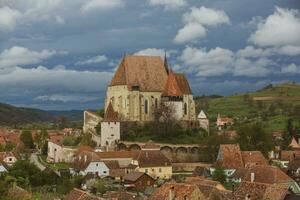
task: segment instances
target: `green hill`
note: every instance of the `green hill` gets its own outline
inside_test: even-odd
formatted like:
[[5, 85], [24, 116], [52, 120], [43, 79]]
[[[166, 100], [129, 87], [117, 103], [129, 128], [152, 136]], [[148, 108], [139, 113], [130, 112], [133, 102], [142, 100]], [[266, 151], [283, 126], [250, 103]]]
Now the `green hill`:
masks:
[[293, 83], [283, 83], [285, 84], [273, 85], [269, 85], [258, 91], [250, 93], [239, 94], [231, 96], [221, 97], [216, 96], [212, 97], [196, 97], [196, 109], [198, 113], [200, 109], [204, 109], [208, 114], [211, 122], [215, 122], [218, 114], [234, 118], [237, 123], [249, 123], [257, 121], [263, 122], [266, 128], [270, 131], [284, 130], [289, 115], [300, 115], [300, 85]]
[[37, 109], [27, 108], [16, 107], [6, 104], [0, 103], [0, 125], [7, 125], [22, 124], [33, 123], [46, 122], [50, 122], [54, 120], [54, 119], [53, 115], [52, 115], [46, 111], [41, 110]]

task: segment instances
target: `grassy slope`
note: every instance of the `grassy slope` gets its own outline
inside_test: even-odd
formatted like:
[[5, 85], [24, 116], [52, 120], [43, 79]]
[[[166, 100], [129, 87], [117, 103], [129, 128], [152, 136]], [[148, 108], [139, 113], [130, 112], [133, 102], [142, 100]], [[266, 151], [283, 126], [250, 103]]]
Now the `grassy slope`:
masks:
[[4, 104], [0, 103], [0, 125], [19, 124], [29, 123], [38, 122], [42, 122], [51, 121], [53, 120], [53, 116], [49, 113], [48, 112], [36, 109], [15, 107], [7, 104]]
[[[218, 113], [219, 113], [223, 116], [229, 116], [234, 118], [240, 121], [246, 117], [248, 120], [257, 121], [261, 121], [261, 115], [264, 113], [270, 113], [268, 110], [271, 104], [278, 100], [270, 101], [263, 101], [263, 106], [259, 106], [257, 101], [253, 101], [252, 105], [248, 103], [244, 100], [244, 94], [240, 94], [236, 95], [213, 99], [209, 99], [209, 107], [208, 111], [209, 117], [211, 121], [215, 121]], [[276, 85], [271, 88], [266, 88], [256, 92], [252, 93], [248, 93], [250, 97], [285, 97], [285, 100], [280, 100], [284, 106], [296, 105], [300, 105], [300, 101], [290, 100], [293, 98], [300, 98], [300, 85], [294, 84], [287, 84]], [[264, 121], [266, 128], [270, 131], [283, 130], [285, 126], [287, 117], [285, 113], [279, 108], [277, 108], [275, 113], [270, 116]]]

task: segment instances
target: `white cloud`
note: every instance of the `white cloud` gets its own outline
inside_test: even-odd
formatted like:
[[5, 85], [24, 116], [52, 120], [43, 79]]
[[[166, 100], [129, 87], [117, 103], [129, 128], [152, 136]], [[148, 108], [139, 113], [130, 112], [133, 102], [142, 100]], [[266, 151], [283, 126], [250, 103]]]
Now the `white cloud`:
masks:
[[198, 38], [202, 38], [206, 36], [206, 29], [200, 24], [194, 23], [190, 23], [186, 25], [181, 29], [179, 30], [175, 38], [174, 37], [174, 42], [178, 44], [185, 43], [191, 41], [192, 41]]
[[[239, 76], [250, 77], [264, 77], [274, 72], [269, 68], [277, 64], [270, 59], [264, 56], [272, 55], [270, 49], [265, 50], [263, 49], [256, 49], [252, 47], [247, 47], [243, 49], [236, 52], [232, 52], [231, 50], [218, 47], [208, 50], [204, 48], [200, 49], [190, 47], [186, 47], [179, 58], [183, 63], [185, 67], [179, 66], [177, 69], [194, 75], [200, 77], [207, 77], [227, 75]], [[259, 54], [263, 54], [260, 56]]]
[[242, 58], [238, 58], [235, 62], [234, 66], [235, 65], [233, 73], [234, 76], [239, 76], [258, 77], [264, 77], [270, 73], [272, 72], [268, 69], [268, 66], [272, 64], [272, 61], [268, 59], [264, 58], [259, 58], [258, 60], [254, 61], [248, 59]]
[[39, 52], [35, 51], [32, 51], [26, 48], [17, 46], [15, 46], [8, 49], [7, 49], [0, 53], [0, 70], [2, 69], [5, 73], [5, 69], [11, 68], [17, 66], [27, 65], [32, 64], [36, 64], [51, 57], [57, 53], [56, 51], [48, 50], [43, 50]]
[[99, 99], [96, 97], [92, 97], [86, 96], [82, 94], [81, 95], [77, 94], [72, 95], [58, 94], [55, 94], [51, 95], [45, 95], [39, 96], [33, 99], [38, 101], [55, 102], [61, 102], [65, 103], [72, 102], [77, 102], [84, 103], [97, 100]]
[[247, 58], [247, 57], [251, 58], [264, 57], [272, 55], [272, 51], [273, 50], [269, 49], [256, 48], [252, 46], [248, 46], [243, 49], [241, 49], [237, 52], [237, 56], [239, 57], [243, 57]]
[[183, 22], [187, 24], [190, 23], [198, 23], [204, 25], [211, 26], [215, 26], [221, 24], [228, 24], [230, 23], [230, 19], [229, 18], [225, 12], [221, 10], [219, 10], [208, 8], [201, 6], [203, 7], [198, 8], [196, 7], [192, 7], [190, 12], [184, 14], [183, 17]]
[[21, 16], [21, 13], [17, 10], [11, 9], [10, 7], [4, 6], [6, 7], [0, 7], [0, 31], [2, 30], [6, 31], [7, 30], [13, 30], [15, 27], [17, 23], [17, 19]]
[[183, 50], [182, 54], [179, 59], [184, 62], [183, 63], [187, 67], [182, 70], [192, 73], [196, 73], [197, 76], [218, 76], [232, 72], [232, 68], [234, 60], [234, 54], [232, 51], [218, 47], [214, 49], [212, 49], [208, 51], [205, 49], [200, 49], [189, 47], [188, 47]]
[[149, 0], [149, 4], [153, 6], [164, 6], [166, 10], [167, 9], [174, 9], [182, 7], [187, 5], [187, 2], [184, 0]]
[[96, 56], [86, 60], [77, 62], [76, 65], [84, 65], [95, 64], [104, 62], [108, 60], [108, 58], [104, 55], [99, 55], [97, 56]]
[[27, 90], [29, 87], [31, 91], [39, 90], [44, 91], [48, 95], [55, 91], [59, 90], [65, 93], [70, 93], [95, 92], [104, 91], [113, 74], [112, 73], [104, 72], [79, 71], [73, 70], [67, 70], [62, 68], [58, 69], [49, 69], [40, 65], [39, 67], [28, 69], [17, 67], [12, 72], [4, 74], [0, 74], [0, 89], [2, 85], [10, 89], [16, 88], [21, 89], [23, 88]]
[[206, 36], [208, 26], [216, 26], [222, 24], [229, 24], [230, 22], [229, 18], [224, 11], [212, 9], [204, 7], [196, 8], [197, 7], [192, 7], [190, 12], [188, 12], [183, 15], [183, 19], [184, 27], [180, 29], [174, 39], [174, 42], [179, 44], [189, 42], [194, 40], [198, 38], [202, 38]]
[[125, 4], [124, 3], [122, 0], [88, 0], [82, 5], [81, 10], [83, 12], [88, 12], [94, 10], [104, 10], [116, 8], [121, 7]]
[[170, 56], [172, 52], [173, 51], [167, 51], [167, 53], [164, 49], [150, 48], [146, 48], [148, 49], [144, 49], [139, 51], [135, 53], [134, 54], [134, 55], [138, 55], [153, 56], [162, 56], [160, 57], [164, 58], [166, 52], [168, 57], [169, 56]]
[[295, 65], [297, 64], [292, 63], [292, 64], [285, 66], [281, 68], [281, 72], [285, 74], [300, 74], [300, 66]]
[[277, 49], [277, 53], [280, 54], [284, 55], [293, 56], [300, 55], [300, 46], [286, 45], [288, 46], [283, 46]]
[[249, 40], [255, 44], [261, 46], [271, 46], [294, 45], [300, 45], [300, 15], [298, 10], [290, 9], [286, 9], [277, 7], [274, 13], [258, 24], [257, 29], [250, 37]]

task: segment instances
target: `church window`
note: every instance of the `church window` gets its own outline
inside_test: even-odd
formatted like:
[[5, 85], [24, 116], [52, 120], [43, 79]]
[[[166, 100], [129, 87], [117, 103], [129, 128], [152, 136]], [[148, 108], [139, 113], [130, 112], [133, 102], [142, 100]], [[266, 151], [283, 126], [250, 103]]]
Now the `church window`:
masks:
[[187, 115], [187, 105], [188, 104], [184, 103], [184, 115]]
[[144, 110], [145, 114], [148, 114], [148, 100], [145, 100], [144, 106]]
[[155, 107], [157, 110], [158, 106], [158, 99], [156, 97], [155, 102]]

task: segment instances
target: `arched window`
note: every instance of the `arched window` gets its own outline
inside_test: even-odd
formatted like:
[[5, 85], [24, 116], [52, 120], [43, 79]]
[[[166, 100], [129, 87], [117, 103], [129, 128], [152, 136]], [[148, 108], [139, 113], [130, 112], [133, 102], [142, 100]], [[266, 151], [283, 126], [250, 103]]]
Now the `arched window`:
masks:
[[145, 100], [144, 105], [144, 113], [147, 114], [148, 114], [148, 100]]
[[187, 115], [187, 103], [184, 103], [184, 115]]

